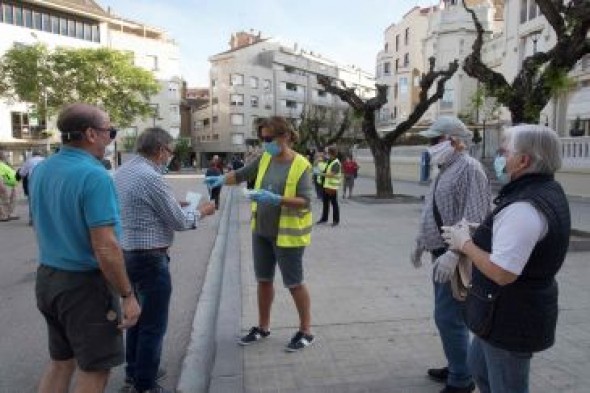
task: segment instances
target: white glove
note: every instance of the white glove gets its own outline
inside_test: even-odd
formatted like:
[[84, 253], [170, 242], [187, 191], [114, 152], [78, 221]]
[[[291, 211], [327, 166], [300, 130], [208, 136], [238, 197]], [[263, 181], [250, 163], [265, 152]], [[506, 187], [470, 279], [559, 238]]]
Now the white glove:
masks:
[[410, 256], [410, 260], [412, 264], [415, 268], [419, 268], [422, 266], [422, 262], [421, 258], [424, 251], [424, 249], [416, 244], [416, 245], [415, 249], [411, 252]]
[[434, 269], [433, 271], [434, 281], [438, 283], [444, 283], [449, 282], [455, 270], [459, 260], [460, 256], [450, 250], [445, 253], [437, 258], [434, 263]]
[[479, 224], [468, 223], [464, 218], [463, 220], [453, 226], [442, 226], [441, 229], [443, 230], [442, 237], [444, 241], [448, 244], [450, 250], [455, 250], [462, 251], [463, 247], [465, 243], [471, 240], [470, 229]]

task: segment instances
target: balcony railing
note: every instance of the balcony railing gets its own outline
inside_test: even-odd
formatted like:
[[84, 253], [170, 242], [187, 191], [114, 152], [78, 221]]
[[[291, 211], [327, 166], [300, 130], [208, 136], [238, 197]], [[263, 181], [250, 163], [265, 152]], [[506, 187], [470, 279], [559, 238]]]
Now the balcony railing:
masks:
[[561, 149], [563, 164], [562, 162], [564, 168], [590, 168], [590, 137], [573, 137], [571, 138], [560, 138], [561, 144]]

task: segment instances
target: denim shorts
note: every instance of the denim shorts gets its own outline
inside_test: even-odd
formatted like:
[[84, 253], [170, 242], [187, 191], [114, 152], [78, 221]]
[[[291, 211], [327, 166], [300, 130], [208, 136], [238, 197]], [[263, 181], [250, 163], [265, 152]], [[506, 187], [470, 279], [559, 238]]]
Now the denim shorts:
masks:
[[123, 338], [121, 330], [117, 328], [121, 317], [119, 299], [110, 289], [100, 271], [84, 272], [71, 272], [42, 265], [38, 268], [36, 282], [36, 295], [38, 308], [46, 319], [48, 331], [49, 351], [51, 359], [58, 361], [74, 359], [82, 371], [94, 371], [107, 370], [123, 363], [124, 359]]
[[276, 265], [278, 264], [283, 280], [284, 286], [288, 288], [297, 287], [303, 283], [303, 269], [302, 260], [305, 247], [280, 247], [276, 245], [276, 238], [270, 238], [253, 233], [252, 236], [252, 246], [255, 272], [257, 281], [273, 281], [274, 279]]

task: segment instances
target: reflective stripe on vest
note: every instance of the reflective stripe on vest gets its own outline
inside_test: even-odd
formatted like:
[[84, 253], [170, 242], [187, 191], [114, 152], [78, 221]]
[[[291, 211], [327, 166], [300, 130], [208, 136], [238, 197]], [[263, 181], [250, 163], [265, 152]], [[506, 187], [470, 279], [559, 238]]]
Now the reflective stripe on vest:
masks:
[[334, 159], [328, 166], [325, 172], [328, 173], [332, 174], [332, 169], [333, 165], [337, 163], [339, 166], [339, 170], [337, 174], [336, 172], [337, 177], [325, 177], [324, 186], [324, 188], [326, 188], [338, 190], [340, 186], [341, 177], [342, 171], [342, 167], [339, 160], [338, 159]]
[[[281, 206], [277, 240], [277, 246], [282, 247], [301, 247], [309, 245], [311, 241], [312, 215], [310, 208], [296, 208]], [[289, 170], [283, 195], [285, 197], [295, 197], [297, 185], [303, 173], [311, 167], [307, 159], [299, 154], [296, 155]], [[262, 179], [270, 164], [272, 156], [266, 152], [261, 156], [254, 188], [256, 190], [261, 188]], [[252, 231], [256, 228], [256, 219], [257, 203], [252, 201], [251, 208], [252, 213], [251, 224]]]

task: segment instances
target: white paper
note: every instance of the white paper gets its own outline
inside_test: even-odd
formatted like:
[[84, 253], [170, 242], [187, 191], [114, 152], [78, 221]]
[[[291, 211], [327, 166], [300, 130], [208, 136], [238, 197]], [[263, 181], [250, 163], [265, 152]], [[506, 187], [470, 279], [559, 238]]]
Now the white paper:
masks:
[[256, 190], [252, 190], [245, 188], [243, 188], [242, 191], [243, 195], [247, 198], [251, 199], [252, 195], [256, 194], [259, 192]]
[[186, 195], [185, 200], [185, 201], [189, 203], [190, 204], [186, 206], [182, 209], [188, 212], [195, 212], [197, 208], [202, 197], [202, 194], [195, 192], [188, 191]]

